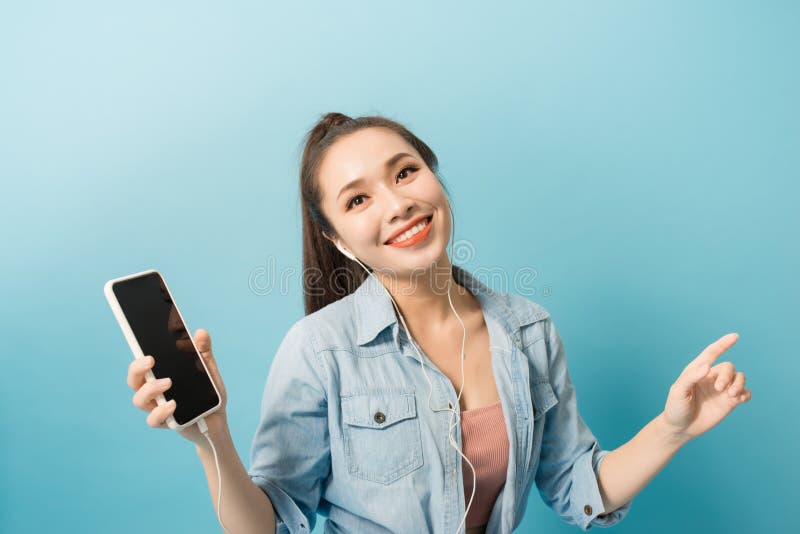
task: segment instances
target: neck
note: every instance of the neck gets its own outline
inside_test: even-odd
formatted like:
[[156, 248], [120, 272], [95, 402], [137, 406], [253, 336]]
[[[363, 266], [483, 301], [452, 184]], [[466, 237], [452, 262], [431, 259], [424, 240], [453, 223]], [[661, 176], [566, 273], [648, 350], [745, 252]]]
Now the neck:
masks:
[[446, 257], [442, 262], [438, 262], [424, 271], [416, 271], [407, 276], [383, 276], [375, 272], [379, 279], [388, 290], [400, 310], [411, 333], [433, 333], [442, 332], [454, 325], [461, 327], [450, 305], [450, 301], [464, 322], [467, 314], [477, 303], [475, 297], [465, 288], [459, 285], [453, 276], [451, 262]]

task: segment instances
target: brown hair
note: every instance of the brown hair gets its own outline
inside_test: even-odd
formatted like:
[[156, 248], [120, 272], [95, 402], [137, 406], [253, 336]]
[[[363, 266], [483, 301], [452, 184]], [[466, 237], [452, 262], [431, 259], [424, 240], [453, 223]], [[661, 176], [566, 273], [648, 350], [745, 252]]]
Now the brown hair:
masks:
[[381, 116], [366, 116], [352, 118], [340, 113], [332, 112], [324, 115], [318, 123], [308, 132], [302, 156], [300, 171], [300, 184], [303, 236], [303, 283], [305, 311], [306, 315], [314, 312], [354, 291], [369, 274], [356, 262], [344, 256], [331, 241], [323, 236], [322, 232], [335, 237], [336, 232], [323, 213], [321, 207], [321, 190], [318, 180], [318, 169], [327, 149], [338, 139], [346, 135], [368, 127], [385, 127], [397, 133], [418, 152], [428, 167], [435, 173], [447, 194], [447, 189], [438, 173], [438, 159], [429, 146], [399, 123]]

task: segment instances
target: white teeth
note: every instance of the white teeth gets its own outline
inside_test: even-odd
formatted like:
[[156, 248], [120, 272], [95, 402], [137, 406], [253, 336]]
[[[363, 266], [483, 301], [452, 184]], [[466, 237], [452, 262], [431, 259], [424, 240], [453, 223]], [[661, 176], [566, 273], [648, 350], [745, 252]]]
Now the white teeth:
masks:
[[389, 241], [390, 244], [406, 240], [415, 235], [428, 225], [428, 217], [416, 225], [411, 229], [405, 232], [393, 240]]

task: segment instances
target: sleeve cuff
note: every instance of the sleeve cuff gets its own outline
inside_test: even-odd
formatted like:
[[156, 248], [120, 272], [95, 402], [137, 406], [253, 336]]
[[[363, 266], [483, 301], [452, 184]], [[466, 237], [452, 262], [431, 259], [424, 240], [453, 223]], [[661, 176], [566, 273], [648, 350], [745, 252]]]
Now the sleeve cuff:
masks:
[[586, 481], [586, 483], [576, 487], [573, 496], [573, 504], [576, 509], [573, 512], [577, 524], [582, 530], [587, 531], [593, 526], [604, 527], [610, 527], [621, 521], [627, 514], [632, 504], [632, 500], [601, 518], [597, 516], [605, 513], [598, 483], [599, 466], [604, 457], [611, 451], [599, 449], [599, 445], [595, 443], [593, 449], [582, 455], [574, 464], [573, 481]]
[[287, 493], [271, 481], [259, 475], [249, 474], [251, 480], [262, 489], [271, 501], [275, 513], [276, 527], [276, 534], [290, 534], [299, 533], [306, 534], [310, 533], [312, 526], [300, 509]]

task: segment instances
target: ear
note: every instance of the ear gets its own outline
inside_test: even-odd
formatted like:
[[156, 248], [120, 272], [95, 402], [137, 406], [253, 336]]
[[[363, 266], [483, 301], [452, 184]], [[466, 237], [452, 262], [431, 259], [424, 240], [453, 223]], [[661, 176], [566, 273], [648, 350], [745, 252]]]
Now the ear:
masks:
[[333, 237], [326, 232], [324, 231], [321, 232], [324, 237], [330, 241], [335, 245], [336, 243], [336, 238]]

